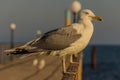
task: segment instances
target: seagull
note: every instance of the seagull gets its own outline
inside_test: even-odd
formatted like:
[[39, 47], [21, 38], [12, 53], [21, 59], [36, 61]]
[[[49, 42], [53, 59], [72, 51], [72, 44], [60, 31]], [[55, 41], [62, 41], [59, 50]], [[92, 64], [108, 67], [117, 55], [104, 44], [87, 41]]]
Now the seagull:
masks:
[[[23, 46], [8, 50], [4, 51], [11, 54], [29, 53], [32, 53], [30, 54], [31, 56], [36, 55], [40, 55], [45, 54], [49, 55], [58, 56], [62, 57], [63, 71], [63, 73], [70, 73], [66, 71], [65, 57], [66, 55], [70, 55], [70, 56], [78, 54], [78, 53], [83, 51], [85, 49], [89, 42], [92, 36], [94, 30], [94, 26], [93, 25], [92, 20], [95, 19], [99, 21], [100, 21], [104, 20], [100, 17], [95, 15], [91, 10], [87, 9], [83, 9], [80, 14], [80, 19], [79, 23], [73, 23], [73, 24], [66, 26], [68, 27], [63, 27], [55, 29], [46, 33], [42, 36], [34, 40], [29, 42], [24, 45]], [[70, 62], [72, 63], [73, 62], [72, 58], [70, 58]]]

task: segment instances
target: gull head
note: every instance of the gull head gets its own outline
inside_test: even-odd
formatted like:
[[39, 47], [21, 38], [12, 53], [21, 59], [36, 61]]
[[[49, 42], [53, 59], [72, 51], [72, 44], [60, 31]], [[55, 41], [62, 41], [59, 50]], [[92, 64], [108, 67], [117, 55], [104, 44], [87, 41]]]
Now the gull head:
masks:
[[88, 9], [85, 9], [81, 11], [81, 17], [79, 17], [83, 20], [84, 18], [84, 20], [88, 20], [93, 21], [91, 20], [95, 19], [99, 21], [100, 21], [104, 20], [100, 17], [95, 15], [92, 11]]

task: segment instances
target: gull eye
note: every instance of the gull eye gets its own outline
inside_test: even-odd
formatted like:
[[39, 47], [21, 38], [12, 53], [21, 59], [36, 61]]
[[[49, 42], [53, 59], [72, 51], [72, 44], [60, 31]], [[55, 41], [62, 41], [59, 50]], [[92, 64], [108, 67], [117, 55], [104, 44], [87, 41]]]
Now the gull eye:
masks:
[[86, 14], [90, 14], [88, 12], [84, 12]]

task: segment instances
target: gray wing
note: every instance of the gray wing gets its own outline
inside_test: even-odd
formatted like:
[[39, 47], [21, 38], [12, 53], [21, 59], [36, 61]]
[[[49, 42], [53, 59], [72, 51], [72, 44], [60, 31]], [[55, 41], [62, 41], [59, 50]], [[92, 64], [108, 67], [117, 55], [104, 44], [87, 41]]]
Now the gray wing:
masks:
[[46, 34], [42, 37], [41, 38], [40, 40], [33, 45], [34, 46], [41, 49], [54, 50], [60, 50], [70, 46], [70, 44], [71, 44], [81, 37], [81, 34], [77, 34], [76, 30], [74, 28], [70, 27], [62, 27], [64, 28], [56, 29], [47, 33], [44, 33]]

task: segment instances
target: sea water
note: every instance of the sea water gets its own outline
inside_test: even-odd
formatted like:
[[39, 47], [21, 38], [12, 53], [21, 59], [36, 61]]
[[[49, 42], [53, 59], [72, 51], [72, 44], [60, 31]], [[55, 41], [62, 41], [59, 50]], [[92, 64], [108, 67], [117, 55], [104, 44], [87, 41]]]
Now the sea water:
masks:
[[96, 45], [96, 59], [97, 65], [95, 66], [97, 66], [95, 70], [91, 69], [91, 54], [92, 46], [89, 46], [85, 49], [84, 54], [83, 62], [84, 60], [83, 65], [83, 80], [120, 80], [120, 46], [116, 45], [118, 46], [114, 45]]

